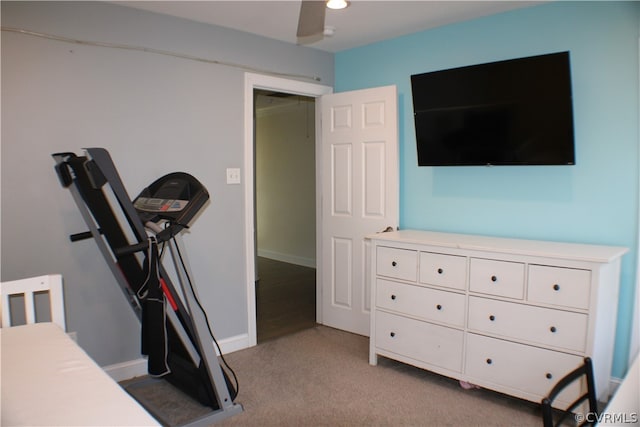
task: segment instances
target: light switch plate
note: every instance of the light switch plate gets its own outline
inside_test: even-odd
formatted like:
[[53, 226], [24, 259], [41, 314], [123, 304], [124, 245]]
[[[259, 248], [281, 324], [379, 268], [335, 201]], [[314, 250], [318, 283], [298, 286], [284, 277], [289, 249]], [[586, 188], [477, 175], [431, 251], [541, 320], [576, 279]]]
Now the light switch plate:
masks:
[[227, 180], [227, 184], [240, 184], [241, 182], [240, 173], [240, 169], [238, 168], [227, 168], [226, 171]]

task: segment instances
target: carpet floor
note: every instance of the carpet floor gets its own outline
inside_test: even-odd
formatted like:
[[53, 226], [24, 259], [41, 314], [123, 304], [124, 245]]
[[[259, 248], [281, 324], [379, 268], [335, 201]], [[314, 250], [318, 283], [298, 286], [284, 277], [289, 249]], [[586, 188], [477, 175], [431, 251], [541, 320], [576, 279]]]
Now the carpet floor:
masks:
[[[244, 406], [244, 412], [218, 422], [216, 426], [504, 426], [540, 426], [541, 418], [539, 405], [483, 389], [463, 390], [455, 380], [381, 357], [377, 366], [368, 365], [368, 338], [322, 326], [316, 327], [226, 355], [225, 359], [235, 371], [240, 383], [239, 394], [236, 401]], [[173, 425], [181, 424], [201, 414], [203, 408], [162, 382], [148, 390], [139, 390], [149, 401], [164, 399], [156, 402], [167, 413], [163, 415]]]

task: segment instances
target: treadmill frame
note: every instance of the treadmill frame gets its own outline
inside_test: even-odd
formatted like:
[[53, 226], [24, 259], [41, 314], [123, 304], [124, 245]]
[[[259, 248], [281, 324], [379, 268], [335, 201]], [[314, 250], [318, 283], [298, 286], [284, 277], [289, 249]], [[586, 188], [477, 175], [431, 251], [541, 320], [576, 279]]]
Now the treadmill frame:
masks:
[[[180, 286], [181, 294], [177, 292], [160, 259], [158, 263], [160, 276], [164, 281], [177, 306], [175, 313], [170, 304], [165, 304], [168, 323], [172, 325], [189, 356], [196, 367], [202, 362], [205, 368], [218, 404], [218, 409], [210, 408], [211, 412], [181, 425], [187, 427], [207, 426], [215, 422], [242, 412], [242, 405], [234, 402], [230, 395], [225, 376], [219, 362], [209, 325], [195, 293], [195, 286], [181, 238], [179, 234], [164, 243], [169, 247]], [[52, 155], [56, 163], [56, 169], [63, 186], [68, 188], [91, 234], [83, 233], [71, 237], [71, 241], [93, 237], [115, 279], [139, 320], [142, 316], [142, 309], [135, 292], [130, 285], [118, 262], [127, 258], [129, 262], [137, 262], [142, 270], [140, 259], [135, 254], [117, 255], [117, 249], [104, 235], [109, 231], [101, 229], [82, 195], [81, 184], [78, 180], [83, 178], [74, 173], [69, 173], [69, 167], [66, 163], [71, 159], [83, 159], [72, 153], [57, 153]], [[110, 196], [104, 190], [108, 184], [117, 203], [110, 201], [111, 207], [118, 206], [122, 215], [120, 222], [112, 209], [112, 215], [120, 225], [120, 231], [126, 235], [122, 222], [123, 217], [131, 228], [129, 237], [136, 241], [128, 243], [132, 246], [142, 246], [148, 239], [148, 234], [157, 235], [162, 229], [158, 224], [151, 222], [143, 225], [121, 180], [108, 152], [102, 148], [87, 148], [85, 167], [89, 183], [94, 190], [100, 188], [108, 201]], [[161, 412], [144, 399], [138, 401], [165, 426], [170, 424], [162, 418]], [[129, 383], [128, 388], [138, 387], [150, 382], [145, 379]], [[99, 171], [94, 170], [93, 166], [97, 166]]]

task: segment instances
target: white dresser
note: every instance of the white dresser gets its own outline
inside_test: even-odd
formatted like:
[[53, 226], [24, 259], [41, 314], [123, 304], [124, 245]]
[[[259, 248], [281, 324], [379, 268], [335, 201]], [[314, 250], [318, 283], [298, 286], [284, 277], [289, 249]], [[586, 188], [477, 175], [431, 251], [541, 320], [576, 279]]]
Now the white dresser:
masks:
[[[380, 355], [503, 393], [538, 402], [562, 376], [581, 363], [585, 355], [593, 358], [598, 398], [603, 401], [608, 399], [615, 333], [621, 257], [628, 249], [620, 247], [559, 243], [408, 230], [371, 235], [372, 274], [371, 303], [370, 364], [375, 365]], [[559, 405], [571, 398], [570, 391], [559, 399]]]

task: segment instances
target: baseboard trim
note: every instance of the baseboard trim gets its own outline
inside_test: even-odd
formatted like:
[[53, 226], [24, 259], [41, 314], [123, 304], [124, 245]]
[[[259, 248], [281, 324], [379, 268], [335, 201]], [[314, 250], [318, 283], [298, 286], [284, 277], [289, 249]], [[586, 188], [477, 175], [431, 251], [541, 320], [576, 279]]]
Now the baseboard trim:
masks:
[[[113, 379], [118, 382], [142, 376], [147, 375], [147, 360], [144, 356], [137, 359], [128, 361], [106, 366], [102, 369]], [[221, 350], [223, 354], [227, 354], [250, 347], [248, 334], [243, 334], [228, 338], [218, 341]], [[219, 353], [214, 345], [216, 352], [219, 356]]]
[[244, 349], [251, 347], [250, 343], [249, 336], [246, 332], [245, 334], [243, 334], [227, 338], [219, 341], [219, 344], [223, 353], [223, 354], [227, 354]]
[[623, 380], [619, 378], [614, 377], [610, 377], [609, 392], [609, 394], [608, 399], [610, 399], [612, 395], [613, 396]]
[[145, 375], [147, 374], [147, 359], [143, 357], [142, 358], [115, 364], [103, 367], [103, 370], [113, 379], [118, 382]]
[[303, 257], [287, 254], [277, 252], [263, 249], [258, 249], [257, 253], [258, 256], [288, 263], [312, 268], [316, 268], [316, 259]]

